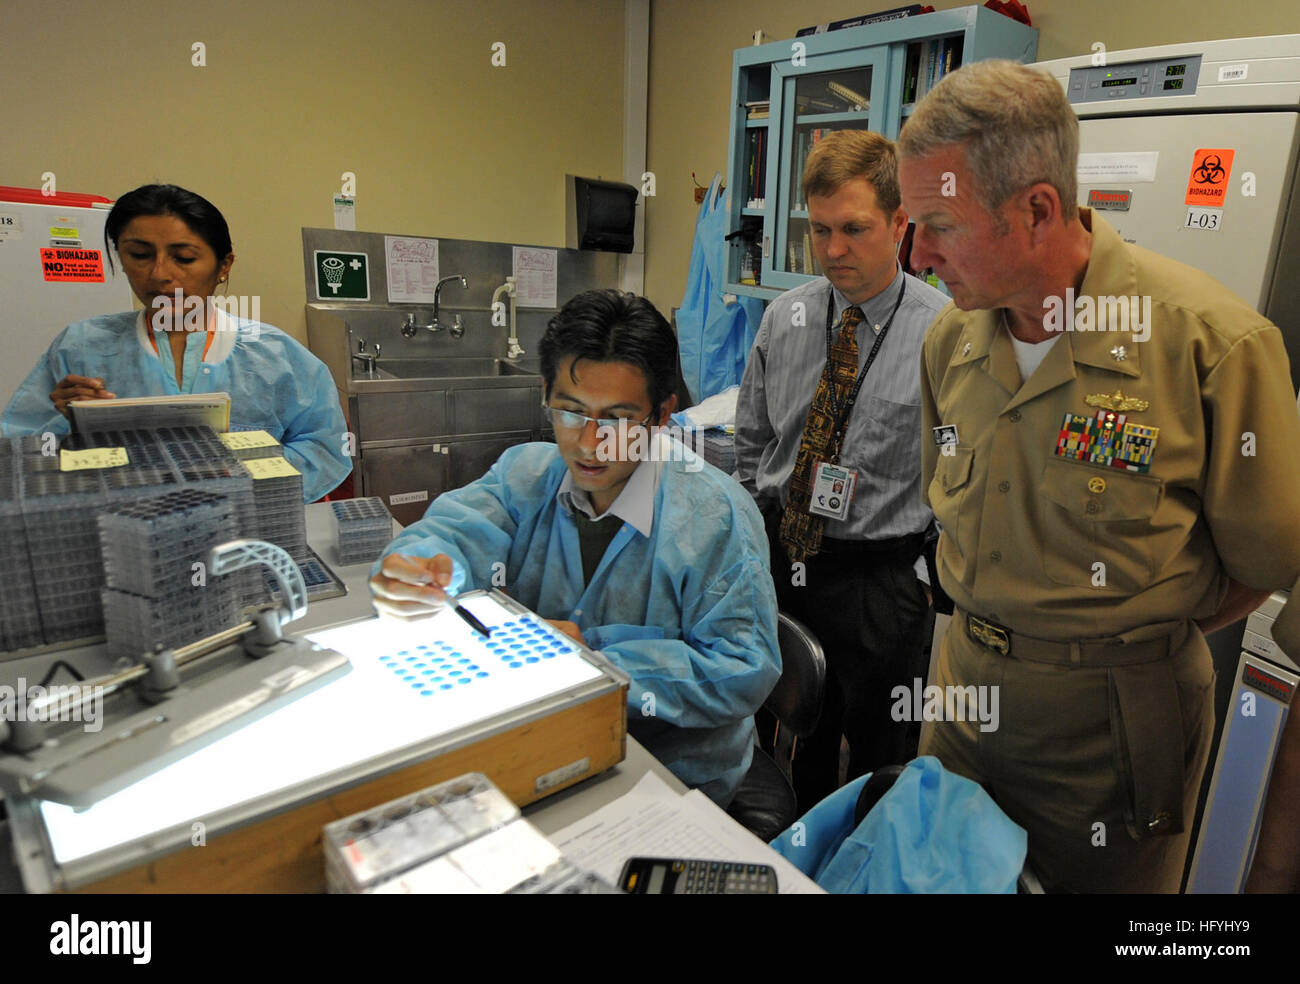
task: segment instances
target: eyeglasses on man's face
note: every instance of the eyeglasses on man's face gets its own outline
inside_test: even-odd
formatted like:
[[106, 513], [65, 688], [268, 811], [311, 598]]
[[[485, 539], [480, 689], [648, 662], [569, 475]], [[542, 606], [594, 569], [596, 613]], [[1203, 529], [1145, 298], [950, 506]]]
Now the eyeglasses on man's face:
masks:
[[542, 408], [555, 429], [562, 429], [570, 431], [584, 430], [589, 422], [596, 424], [598, 431], [607, 428], [617, 431], [621, 425], [629, 428], [646, 426], [655, 415], [653, 411], [641, 421], [635, 421], [628, 418], [594, 418], [572, 411], [553, 407], [543, 404]]

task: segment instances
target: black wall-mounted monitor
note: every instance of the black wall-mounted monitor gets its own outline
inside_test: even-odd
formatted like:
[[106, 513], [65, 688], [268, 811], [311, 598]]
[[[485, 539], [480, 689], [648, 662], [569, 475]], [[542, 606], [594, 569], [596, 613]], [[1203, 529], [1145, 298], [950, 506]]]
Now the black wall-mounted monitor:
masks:
[[567, 217], [567, 244], [569, 248], [631, 253], [634, 247], [635, 210], [639, 191], [632, 185], [568, 175], [566, 179]]

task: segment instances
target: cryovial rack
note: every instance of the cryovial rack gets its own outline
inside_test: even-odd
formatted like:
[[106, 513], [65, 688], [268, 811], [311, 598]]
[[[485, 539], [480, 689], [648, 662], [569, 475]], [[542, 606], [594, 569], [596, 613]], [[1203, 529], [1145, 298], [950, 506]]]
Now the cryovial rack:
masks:
[[331, 893], [357, 894], [520, 817], [520, 811], [485, 775], [475, 772], [454, 779], [324, 826], [324, 845], [327, 879]]
[[340, 565], [374, 562], [393, 537], [391, 516], [380, 496], [331, 502]]

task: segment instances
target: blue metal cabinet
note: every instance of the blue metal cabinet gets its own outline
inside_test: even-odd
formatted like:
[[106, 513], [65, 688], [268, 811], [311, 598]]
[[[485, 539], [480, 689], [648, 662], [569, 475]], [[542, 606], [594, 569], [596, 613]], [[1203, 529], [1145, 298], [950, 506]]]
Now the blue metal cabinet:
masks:
[[728, 214], [732, 248], [728, 250], [726, 291], [769, 299], [818, 275], [800, 183], [804, 158], [818, 138], [839, 129], [871, 129], [895, 139], [913, 104], [902, 102], [908, 89], [909, 51], [939, 50], [943, 42], [960, 43], [959, 64], [998, 56], [1029, 63], [1036, 57], [1037, 31], [978, 5], [740, 49], [734, 52], [728, 175]]

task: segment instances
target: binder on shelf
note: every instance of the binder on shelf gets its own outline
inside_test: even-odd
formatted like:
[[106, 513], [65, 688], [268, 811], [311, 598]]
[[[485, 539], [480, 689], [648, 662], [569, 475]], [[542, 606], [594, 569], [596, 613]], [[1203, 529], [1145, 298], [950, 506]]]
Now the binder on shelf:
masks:
[[802, 28], [796, 32], [796, 37], [800, 37], [891, 21], [934, 11], [934, 7], [927, 5], [911, 4], [880, 12]]

